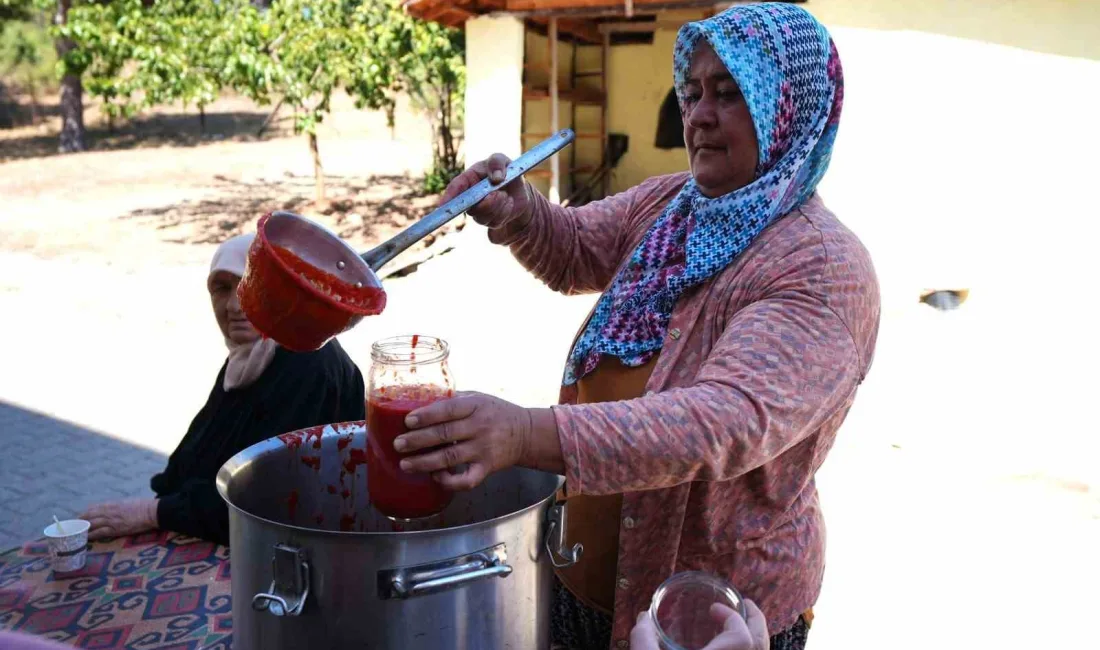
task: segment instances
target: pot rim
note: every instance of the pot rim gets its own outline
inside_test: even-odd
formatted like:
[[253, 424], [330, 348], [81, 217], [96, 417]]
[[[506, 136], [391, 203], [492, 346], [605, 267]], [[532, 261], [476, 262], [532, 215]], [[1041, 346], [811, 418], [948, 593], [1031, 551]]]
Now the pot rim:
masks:
[[[412, 531], [342, 531], [303, 527], [298, 525], [274, 521], [247, 511], [230, 500], [227, 493], [230, 480], [235, 469], [257, 458], [267, 451], [286, 447], [276, 435], [249, 446], [234, 455], [219, 468], [215, 481], [217, 491], [228, 507], [252, 519], [279, 527], [316, 535], [354, 538], [359, 537], [371, 537], [380, 538], [401, 536], [406, 539], [412, 534], [423, 538], [472, 530], [489, 525], [496, 525], [521, 516], [553, 499], [564, 483], [566, 477], [528, 468], [523, 470], [557, 476], [556, 487], [543, 498], [528, 506], [504, 515], [474, 523], [435, 529]], [[280, 435], [297, 434], [321, 427], [322, 433], [321, 438], [338, 436], [342, 427], [346, 436], [348, 427], [360, 428], [369, 435], [365, 420], [354, 420], [303, 428]]]

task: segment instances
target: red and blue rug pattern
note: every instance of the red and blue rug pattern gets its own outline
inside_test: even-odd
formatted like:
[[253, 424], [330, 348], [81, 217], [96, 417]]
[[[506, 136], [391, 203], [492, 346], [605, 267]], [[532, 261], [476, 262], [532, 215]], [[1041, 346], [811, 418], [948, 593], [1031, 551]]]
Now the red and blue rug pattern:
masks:
[[229, 548], [168, 532], [157, 531], [90, 545], [85, 568], [71, 573], [55, 573], [50, 567], [47, 547], [44, 541], [31, 542], [0, 555], [0, 628], [38, 635], [78, 647], [105, 650], [230, 650], [232, 635]]

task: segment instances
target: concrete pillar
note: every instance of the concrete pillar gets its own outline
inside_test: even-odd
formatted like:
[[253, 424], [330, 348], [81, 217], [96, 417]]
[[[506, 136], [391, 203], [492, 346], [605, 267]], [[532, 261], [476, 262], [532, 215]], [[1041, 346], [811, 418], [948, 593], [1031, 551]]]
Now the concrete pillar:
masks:
[[[522, 88], [525, 34], [523, 21], [510, 15], [472, 17], [465, 23], [467, 84], [465, 97], [464, 148], [464, 162], [467, 167], [499, 151], [513, 159], [522, 154]], [[485, 229], [469, 220], [461, 240], [468, 242], [477, 242], [479, 249], [488, 245]], [[508, 255], [503, 248], [499, 254]]]
[[524, 53], [524, 26], [522, 20], [511, 16], [480, 16], [466, 21], [466, 56], [467, 84], [465, 98], [465, 161], [468, 165], [499, 151], [515, 159], [521, 152], [522, 78]]

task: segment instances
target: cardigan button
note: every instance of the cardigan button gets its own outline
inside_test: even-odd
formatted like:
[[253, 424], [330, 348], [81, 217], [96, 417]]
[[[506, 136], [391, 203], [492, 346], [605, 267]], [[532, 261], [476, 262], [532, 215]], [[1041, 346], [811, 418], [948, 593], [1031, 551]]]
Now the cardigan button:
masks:
[[672, 328], [669, 332], [670, 337], [675, 340], [678, 340], [681, 336], [682, 333], [680, 329], [676, 328]]
[[623, 520], [623, 526], [627, 529], [633, 529], [635, 526], [635, 520], [630, 517], [625, 517]]
[[617, 583], [619, 588], [626, 590], [630, 585], [629, 580], [625, 578], [619, 578]]
[[628, 641], [624, 639], [620, 639], [616, 642], [616, 646], [619, 648], [624, 649], [629, 647], [629, 641]]

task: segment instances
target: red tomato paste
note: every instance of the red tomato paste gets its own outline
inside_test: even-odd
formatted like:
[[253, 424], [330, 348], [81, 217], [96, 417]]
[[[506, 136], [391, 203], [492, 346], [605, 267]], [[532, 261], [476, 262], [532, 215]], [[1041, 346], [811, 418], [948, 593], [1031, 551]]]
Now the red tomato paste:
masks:
[[287, 248], [278, 246], [267, 239], [265, 225], [271, 214], [263, 216], [258, 225], [258, 238], [249, 249], [246, 273], [236, 289], [242, 308], [255, 328], [264, 336], [275, 340], [288, 350], [305, 352], [319, 349], [332, 337], [354, 326], [362, 317], [382, 313], [386, 303], [386, 293], [377, 283], [364, 277], [361, 286], [310, 264]]
[[442, 389], [432, 386], [394, 386], [384, 395], [374, 395], [367, 402], [368, 444], [367, 448], [368, 490], [371, 502], [380, 512], [390, 517], [408, 519], [430, 516], [441, 511], [449, 504], [452, 495], [426, 473], [406, 473], [398, 466], [402, 456], [393, 447], [395, 438], [409, 430], [405, 425], [405, 418], [410, 412], [441, 399], [444, 394]]
[[337, 301], [379, 314], [385, 306], [385, 292], [377, 286], [366, 285], [358, 287], [314, 266], [303, 260], [286, 248], [272, 244], [272, 249], [278, 257], [282, 261], [295, 273], [319, 292]]
[[319, 471], [321, 463], [321, 457], [317, 456], [301, 456], [300, 461], [306, 466], [310, 467], [316, 471]]
[[302, 438], [300, 433], [286, 433], [278, 436], [279, 440], [287, 447], [291, 449], [299, 449], [302, 443]]
[[322, 444], [323, 427], [316, 427], [306, 431], [305, 434], [304, 442], [308, 443], [312, 439], [314, 449], [320, 449]]
[[357, 466], [367, 463], [367, 454], [364, 450], [352, 448], [348, 453], [348, 457], [343, 464], [344, 470], [349, 474], [354, 474]]

